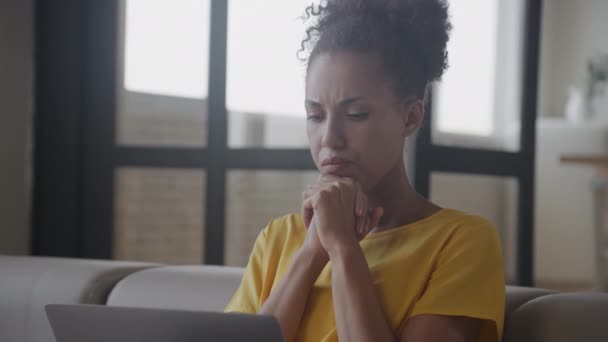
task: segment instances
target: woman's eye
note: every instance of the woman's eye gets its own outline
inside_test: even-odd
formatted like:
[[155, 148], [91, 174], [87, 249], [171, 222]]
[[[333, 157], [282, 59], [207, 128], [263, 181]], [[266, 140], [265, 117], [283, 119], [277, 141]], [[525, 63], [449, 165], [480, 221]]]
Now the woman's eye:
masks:
[[309, 113], [308, 115], [307, 113], [307, 120], [313, 121], [318, 122], [316, 121], [321, 121], [322, 117], [322, 115], [318, 114]]
[[347, 118], [348, 117], [354, 120], [363, 120], [367, 118], [369, 114], [370, 113], [362, 112], [360, 113], [351, 113], [347, 114]]

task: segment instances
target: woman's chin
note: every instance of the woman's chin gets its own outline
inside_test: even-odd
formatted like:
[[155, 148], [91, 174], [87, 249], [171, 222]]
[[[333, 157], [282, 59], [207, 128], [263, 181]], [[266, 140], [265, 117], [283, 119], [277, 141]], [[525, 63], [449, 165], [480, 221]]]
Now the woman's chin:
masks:
[[329, 176], [341, 178], [348, 178], [352, 179], [356, 181], [359, 179], [354, 171], [344, 170], [338, 170], [340, 171], [325, 172], [321, 171], [321, 175]]
[[321, 175], [327, 175], [344, 178], [351, 178], [356, 180], [356, 174], [354, 166], [352, 163], [343, 163], [339, 164], [332, 164], [326, 165], [321, 168]]

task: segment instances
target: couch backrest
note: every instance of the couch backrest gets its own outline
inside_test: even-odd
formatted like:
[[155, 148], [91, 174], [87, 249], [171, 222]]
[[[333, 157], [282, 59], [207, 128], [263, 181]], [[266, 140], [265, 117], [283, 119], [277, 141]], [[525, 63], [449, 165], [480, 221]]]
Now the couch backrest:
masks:
[[544, 296], [530, 301], [524, 304], [512, 313], [509, 318], [509, 327], [506, 331], [504, 342], [567, 342], [574, 341], [597, 342], [608, 342], [608, 294], [602, 293], [570, 293]]
[[211, 311], [222, 311], [240, 284], [243, 273], [243, 268], [193, 265], [194, 266], [168, 266], [144, 270], [130, 275], [118, 283], [112, 291], [107, 301], [107, 305], [120, 306], [160, 308]]
[[55, 339], [45, 314], [44, 307], [48, 304], [104, 304], [110, 291], [117, 282], [129, 274], [155, 265], [142, 263], [128, 262], [57, 258], [0, 256], [0, 342], [53, 342]]

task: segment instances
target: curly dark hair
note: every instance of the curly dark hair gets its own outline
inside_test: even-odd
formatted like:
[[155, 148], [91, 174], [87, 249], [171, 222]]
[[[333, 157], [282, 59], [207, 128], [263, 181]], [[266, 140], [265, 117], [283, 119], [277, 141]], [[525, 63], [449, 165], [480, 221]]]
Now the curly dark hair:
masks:
[[306, 36], [301, 43], [301, 50], [297, 52], [308, 52], [307, 58], [301, 58], [309, 68], [313, 59], [322, 52], [335, 51], [350, 51], [366, 53], [377, 53], [388, 76], [393, 78], [396, 95], [404, 98], [412, 95], [425, 97], [427, 85], [440, 78], [447, 67], [447, 53], [446, 48], [451, 27], [448, 15], [448, 6], [446, 0], [326, 0], [318, 5], [312, 4], [306, 8], [304, 19], [313, 23], [306, 31]]

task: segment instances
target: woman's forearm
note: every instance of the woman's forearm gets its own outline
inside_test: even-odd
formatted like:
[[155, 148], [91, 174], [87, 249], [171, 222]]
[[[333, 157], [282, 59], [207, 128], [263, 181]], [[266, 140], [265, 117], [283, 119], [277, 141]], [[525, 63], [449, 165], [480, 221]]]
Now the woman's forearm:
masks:
[[287, 272], [276, 288], [272, 290], [271, 294], [262, 307], [259, 313], [274, 316], [277, 320], [280, 326], [285, 341], [293, 341], [303, 314], [309, 294], [319, 275], [327, 262], [327, 258], [321, 255], [317, 255], [304, 249], [300, 249], [294, 256]]
[[329, 253], [332, 265], [332, 289], [334, 309], [339, 339], [345, 341], [396, 341], [387, 321], [376, 292], [366, 259], [359, 245], [335, 250]]

